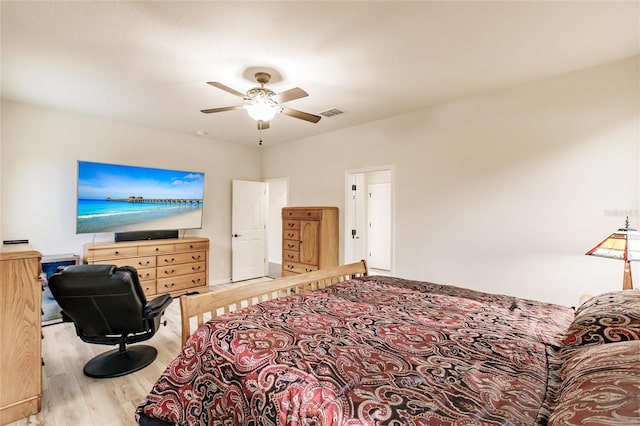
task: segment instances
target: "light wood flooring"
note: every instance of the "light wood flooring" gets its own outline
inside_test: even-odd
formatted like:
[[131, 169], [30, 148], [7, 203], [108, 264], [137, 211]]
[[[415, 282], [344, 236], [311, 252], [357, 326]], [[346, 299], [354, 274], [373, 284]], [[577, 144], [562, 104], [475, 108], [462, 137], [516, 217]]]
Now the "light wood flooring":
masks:
[[[107, 379], [94, 379], [83, 375], [83, 365], [94, 356], [115, 348], [111, 346], [86, 344], [77, 337], [72, 323], [59, 323], [43, 327], [43, 389], [42, 410], [37, 414], [9, 424], [9, 426], [41, 425], [54, 426], [136, 426], [134, 415], [135, 409], [143, 400], [155, 382], [170, 362], [180, 352], [180, 313], [179, 300], [175, 298], [163, 317], [167, 322], [167, 326], [161, 326], [157, 333], [149, 340], [139, 344], [148, 344], [158, 349], [157, 359], [149, 366], [139, 371], [122, 377]], [[221, 284], [211, 287], [216, 290], [252, 283], [264, 279], [259, 279], [230, 284]]]

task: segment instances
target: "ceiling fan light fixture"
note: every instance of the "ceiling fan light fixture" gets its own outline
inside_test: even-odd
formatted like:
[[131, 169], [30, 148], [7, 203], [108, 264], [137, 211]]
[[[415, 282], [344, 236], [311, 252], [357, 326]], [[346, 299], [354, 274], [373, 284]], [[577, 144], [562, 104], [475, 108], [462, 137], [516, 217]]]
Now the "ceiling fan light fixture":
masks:
[[269, 98], [265, 98], [259, 97], [251, 100], [251, 104], [246, 106], [247, 112], [251, 118], [257, 121], [262, 121], [267, 122], [273, 119], [276, 114], [279, 110], [279, 105]]
[[269, 128], [269, 122], [279, 113], [298, 119], [313, 123], [317, 123], [322, 117], [287, 107], [282, 107], [281, 104], [308, 96], [308, 93], [297, 87], [277, 93], [263, 86], [271, 79], [270, 74], [265, 72], [256, 72], [255, 77], [260, 86], [251, 88], [244, 94], [219, 82], [213, 81], [206, 82], [210, 85], [238, 97], [242, 98], [247, 104], [199, 110], [203, 113], [208, 114], [240, 109], [246, 109], [250, 117], [254, 120], [258, 122], [258, 129], [264, 130]]

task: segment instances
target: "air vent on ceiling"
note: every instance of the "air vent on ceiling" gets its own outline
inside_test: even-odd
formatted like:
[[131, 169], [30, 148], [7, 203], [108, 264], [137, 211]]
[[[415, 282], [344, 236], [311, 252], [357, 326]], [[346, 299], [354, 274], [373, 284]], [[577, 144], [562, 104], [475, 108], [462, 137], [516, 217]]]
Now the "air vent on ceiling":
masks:
[[320, 115], [327, 117], [331, 117], [337, 115], [342, 114], [345, 112], [335, 108], [333, 108], [322, 112], [320, 112]]

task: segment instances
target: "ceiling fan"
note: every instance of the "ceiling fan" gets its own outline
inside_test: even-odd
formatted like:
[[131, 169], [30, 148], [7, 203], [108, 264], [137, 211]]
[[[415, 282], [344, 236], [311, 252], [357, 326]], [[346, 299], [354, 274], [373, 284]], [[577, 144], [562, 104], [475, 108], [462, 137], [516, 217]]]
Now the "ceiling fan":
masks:
[[221, 83], [217, 82], [208, 82], [206, 83], [239, 97], [243, 98], [249, 104], [207, 109], [200, 110], [204, 113], [214, 113], [240, 109], [246, 109], [250, 117], [257, 121], [259, 130], [269, 129], [269, 122], [278, 112], [286, 115], [313, 123], [317, 123], [321, 118], [320, 116], [286, 107], [280, 104], [290, 101], [308, 96], [308, 93], [297, 87], [280, 93], [276, 93], [264, 86], [272, 79], [270, 74], [266, 72], [258, 72], [254, 74], [256, 81], [261, 85], [250, 89], [244, 94]]

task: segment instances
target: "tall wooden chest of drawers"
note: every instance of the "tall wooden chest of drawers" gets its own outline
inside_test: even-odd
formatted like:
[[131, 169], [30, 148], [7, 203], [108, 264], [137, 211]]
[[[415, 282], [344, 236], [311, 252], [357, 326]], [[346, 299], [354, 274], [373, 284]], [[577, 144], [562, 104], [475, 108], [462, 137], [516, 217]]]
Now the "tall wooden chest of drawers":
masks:
[[41, 254], [25, 246], [0, 246], [0, 424], [3, 425], [36, 413], [41, 410], [42, 384], [42, 336], [41, 332], [42, 310], [42, 284], [40, 280], [41, 266]]
[[153, 240], [90, 244], [85, 247], [85, 262], [89, 264], [114, 264], [118, 266], [133, 266], [137, 270], [141, 285], [147, 297], [163, 294], [169, 294], [175, 296], [187, 293], [200, 291], [208, 286], [209, 242], [208, 238], [181, 238], [177, 239]]
[[313, 271], [324, 268], [338, 265], [338, 207], [286, 207], [282, 209], [283, 229], [283, 236], [282, 275], [286, 276]]

